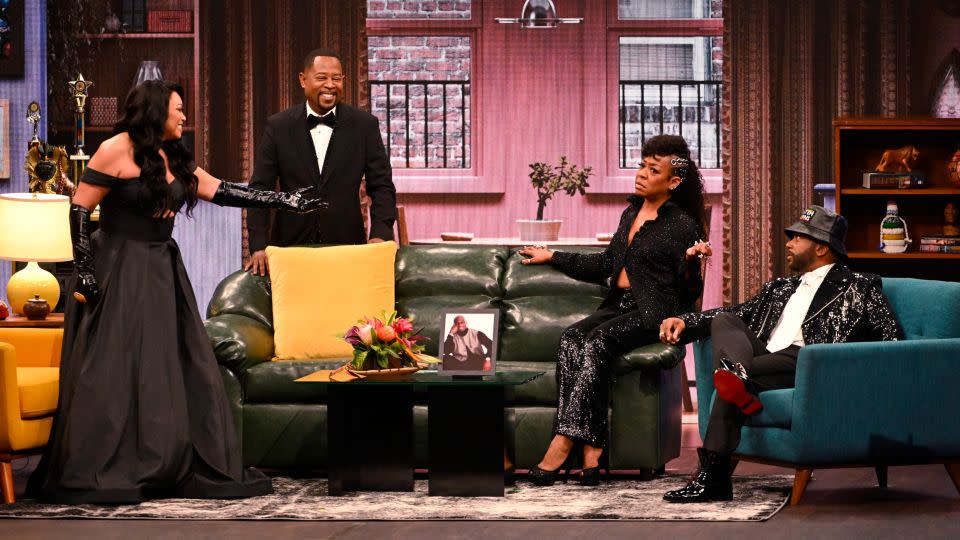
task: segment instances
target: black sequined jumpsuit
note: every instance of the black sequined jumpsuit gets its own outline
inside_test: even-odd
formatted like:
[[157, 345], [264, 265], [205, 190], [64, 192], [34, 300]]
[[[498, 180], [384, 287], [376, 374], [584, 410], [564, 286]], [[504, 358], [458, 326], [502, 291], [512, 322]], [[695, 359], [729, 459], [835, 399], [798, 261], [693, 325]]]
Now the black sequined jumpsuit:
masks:
[[[593, 282], [609, 282], [614, 284], [596, 312], [566, 329], [562, 334], [559, 346], [556, 373], [558, 388], [558, 401], [553, 432], [601, 448], [606, 444], [611, 365], [614, 359], [637, 347], [658, 341], [659, 326], [663, 319], [690, 311], [703, 288], [699, 262], [687, 263], [685, 251], [698, 240], [699, 229], [695, 220], [675, 204], [669, 201], [659, 208], [657, 218], [644, 223], [628, 245], [629, 230], [643, 202], [642, 198], [631, 195], [629, 207], [624, 210], [618, 228], [606, 250], [592, 254], [554, 252], [551, 265], [573, 278]], [[628, 290], [614, 286], [621, 269], [625, 270], [631, 286]]]

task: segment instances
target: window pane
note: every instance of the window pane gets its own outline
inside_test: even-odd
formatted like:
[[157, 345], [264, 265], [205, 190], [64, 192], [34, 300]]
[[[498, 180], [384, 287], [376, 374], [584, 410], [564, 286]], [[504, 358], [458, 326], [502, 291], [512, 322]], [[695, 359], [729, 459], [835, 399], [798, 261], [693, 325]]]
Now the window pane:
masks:
[[470, 168], [470, 107], [471, 39], [463, 36], [377, 36], [368, 38], [368, 44], [371, 111], [380, 121], [381, 129], [393, 166], [399, 168]]
[[620, 20], [647, 19], [694, 18], [722, 18], [722, 0], [618, 0], [618, 16]]
[[367, 18], [372, 19], [471, 19], [471, 0], [367, 0]]
[[642, 144], [649, 137], [663, 133], [683, 136], [689, 144], [694, 158], [701, 168], [720, 168], [720, 89], [722, 74], [722, 37], [621, 37], [619, 45], [619, 114], [620, 168], [635, 168], [639, 163]]

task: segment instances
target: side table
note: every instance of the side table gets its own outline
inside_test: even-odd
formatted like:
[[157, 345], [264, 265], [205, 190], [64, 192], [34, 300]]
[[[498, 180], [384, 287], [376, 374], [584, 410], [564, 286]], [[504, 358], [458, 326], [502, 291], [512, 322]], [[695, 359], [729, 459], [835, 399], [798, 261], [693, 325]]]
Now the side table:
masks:
[[339, 495], [346, 491], [413, 491], [413, 410], [414, 387], [426, 389], [428, 410], [428, 444], [429, 494], [447, 496], [503, 496], [504, 392], [506, 387], [521, 385], [543, 375], [543, 371], [505, 371], [484, 377], [454, 377], [423, 370], [404, 378], [383, 379], [369, 378], [345, 382], [300, 380], [302, 384], [327, 384], [329, 470], [328, 475], [329, 495]]
[[30, 320], [23, 316], [10, 315], [6, 319], [0, 320], [0, 328], [16, 328], [20, 327], [37, 328], [63, 328], [64, 324], [64, 313], [50, 313], [44, 320]]

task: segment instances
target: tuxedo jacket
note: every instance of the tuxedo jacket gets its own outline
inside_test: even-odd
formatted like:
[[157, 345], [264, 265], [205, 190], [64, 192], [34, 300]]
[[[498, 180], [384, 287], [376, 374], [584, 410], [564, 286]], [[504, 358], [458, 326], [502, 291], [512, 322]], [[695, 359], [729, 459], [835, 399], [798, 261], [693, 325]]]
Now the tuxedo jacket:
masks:
[[359, 189], [362, 178], [366, 177], [366, 191], [372, 200], [370, 211], [371, 227], [370, 236], [387, 240], [393, 239], [393, 226], [396, 215], [396, 198], [391, 168], [382, 140], [377, 117], [341, 102], [336, 108], [337, 121], [330, 140], [322, 172], [318, 167], [318, 161], [307, 122], [306, 105], [301, 103], [268, 118], [259, 147], [250, 186], [257, 189], [289, 191], [314, 185], [329, 204], [329, 208], [305, 215], [262, 209], [249, 209], [247, 216], [250, 252], [259, 251], [268, 245], [285, 246], [304, 244], [361, 244], [366, 242], [360, 207]]
[[[902, 339], [903, 331], [882, 289], [882, 281], [877, 275], [854, 273], [842, 263], [837, 263], [827, 274], [815, 294], [801, 327], [805, 344], [869, 341], [890, 341]], [[714, 317], [723, 312], [734, 313], [743, 320], [762, 342], [766, 343], [779, 320], [789, 299], [800, 284], [800, 276], [786, 278], [778, 278], [764, 284], [759, 294], [738, 305], [682, 315], [686, 327], [681, 337], [683, 342], [695, 341], [709, 335], [710, 325]]]

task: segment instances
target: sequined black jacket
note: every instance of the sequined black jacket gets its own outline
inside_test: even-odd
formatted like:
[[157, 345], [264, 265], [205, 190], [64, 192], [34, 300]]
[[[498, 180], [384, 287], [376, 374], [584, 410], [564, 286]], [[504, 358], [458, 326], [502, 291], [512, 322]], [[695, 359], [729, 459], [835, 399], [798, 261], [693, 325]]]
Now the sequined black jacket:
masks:
[[[881, 279], [876, 275], [855, 273], [842, 263], [837, 263], [827, 274], [815, 295], [802, 325], [802, 332], [805, 344], [869, 341], [895, 341], [903, 338], [903, 331], [882, 289]], [[789, 299], [800, 283], [800, 276], [778, 278], [764, 284], [759, 294], [736, 306], [718, 308], [699, 313], [688, 313], [681, 316], [686, 326], [680, 338], [684, 343], [698, 340], [708, 335], [713, 318], [721, 312], [732, 312], [742, 319], [763, 342], [767, 341], [780, 318]]]
[[699, 239], [699, 229], [695, 220], [678, 206], [668, 201], [659, 208], [657, 217], [644, 223], [635, 234], [632, 242], [628, 245], [629, 230], [644, 200], [636, 195], [627, 199], [631, 203], [622, 213], [618, 228], [607, 248], [600, 253], [582, 254], [558, 251], [553, 254], [552, 266], [576, 279], [608, 285], [614, 283], [621, 269], [625, 268], [638, 309], [643, 315], [643, 324], [650, 328], [658, 328], [662, 319], [689, 311], [704, 289], [699, 260], [695, 259], [688, 265], [685, 251]]

